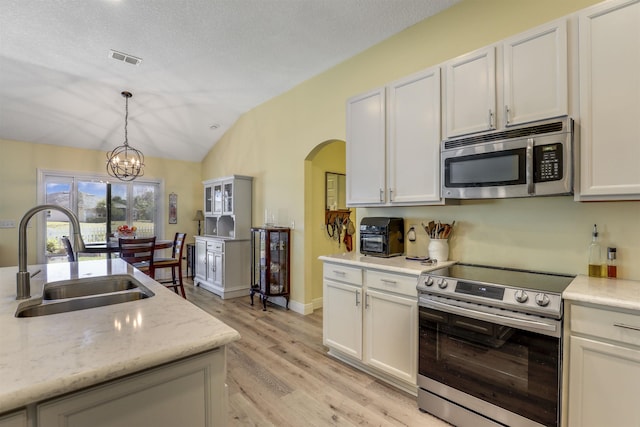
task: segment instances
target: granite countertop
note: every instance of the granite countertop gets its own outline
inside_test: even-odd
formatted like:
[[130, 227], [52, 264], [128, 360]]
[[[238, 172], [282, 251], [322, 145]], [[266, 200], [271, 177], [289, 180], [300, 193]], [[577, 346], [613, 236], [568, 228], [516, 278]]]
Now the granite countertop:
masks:
[[616, 279], [596, 278], [582, 275], [578, 275], [566, 289], [563, 293], [563, 298], [571, 302], [577, 302], [601, 305], [615, 308], [639, 311], [640, 315], [640, 281], [635, 281], [620, 279]]
[[90, 309], [30, 318], [16, 318], [14, 314], [21, 301], [15, 300], [17, 267], [0, 268], [0, 413], [79, 389], [216, 348], [241, 338], [238, 332], [119, 259], [28, 266], [31, 273], [42, 270], [31, 279], [31, 298], [41, 298], [43, 283], [80, 277], [102, 276], [114, 274], [131, 274], [155, 294], [152, 298]]
[[419, 261], [413, 260], [409, 260], [404, 256], [399, 256], [387, 258], [360, 255], [355, 253], [345, 253], [341, 254], [320, 256], [319, 259], [326, 262], [332, 262], [360, 267], [380, 269], [392, 272], [419, 276], [422, 271], [430, 271], [452, 265], [456, 263], [456, 261], [439, 262], [433, 265], [427, 265], [423, 264]]

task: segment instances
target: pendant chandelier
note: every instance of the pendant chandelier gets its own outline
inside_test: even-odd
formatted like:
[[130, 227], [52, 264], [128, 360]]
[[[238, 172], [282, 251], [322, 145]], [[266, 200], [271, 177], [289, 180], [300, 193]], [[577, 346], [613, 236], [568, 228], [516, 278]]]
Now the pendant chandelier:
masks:
[[123, 145], [117, 147], [113, 150], [107, 153], [107, 161], [106, 166], [108, 174], [113, 177], [123, 181], [131, 181], [144, 174], [144, 157], [143, 153], [136, 149], [129, 146], [128, 141], [127, 129], [128, 121], [128, 100], [133, 96], [131, 92], [124, 91], [120, 93], [125, 99], [125, 139]]

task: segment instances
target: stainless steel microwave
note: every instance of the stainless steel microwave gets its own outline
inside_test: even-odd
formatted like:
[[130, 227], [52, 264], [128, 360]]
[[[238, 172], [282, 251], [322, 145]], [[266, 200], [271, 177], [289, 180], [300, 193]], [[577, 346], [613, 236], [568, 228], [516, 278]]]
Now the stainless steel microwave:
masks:
[[519, 197], [565, 195], [573, 193], [573, 120], [566, 116], [560, 118], [542, 121], [498, 131], [444, 140], [441, 145], [441, 172], [442, 194], [443, 198], [462, 199], [512, 198]]

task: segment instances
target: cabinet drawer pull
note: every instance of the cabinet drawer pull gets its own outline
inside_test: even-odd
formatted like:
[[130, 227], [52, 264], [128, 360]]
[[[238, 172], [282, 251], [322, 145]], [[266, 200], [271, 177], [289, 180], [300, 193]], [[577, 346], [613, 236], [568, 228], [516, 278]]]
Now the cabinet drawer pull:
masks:
[[636, 326], [619, 323], [615, 323], [614, 326], [616, 327], [633, 330], [636, 331], [640, 331], [640, 326]]
[[360, 303], [359, 298], [359, 291], [357, 291], [355, 293], [356, 301], [356, 305], [357, 307]]
[[369, 294], [365, 294], [365, 309], [368, 308], [369, 308]]
[[397, 281], [386, 279], [379, 279], [385, 284], [395, 286], [397, 285]]
[[341, 276], [345, 276], [347, 274], [343, 271], [335, 270], [333, 270], [334, 274], [337, 275]]

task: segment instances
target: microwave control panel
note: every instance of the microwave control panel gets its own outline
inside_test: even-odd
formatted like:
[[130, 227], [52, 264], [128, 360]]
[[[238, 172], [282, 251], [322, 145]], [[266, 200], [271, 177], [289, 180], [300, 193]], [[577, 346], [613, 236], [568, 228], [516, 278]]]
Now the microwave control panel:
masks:
[[534, 146], [534, 182], [544, 182], [561, 180], [563, 177], [563, 148], [562, 143], [555, 143], [546, 145]]

